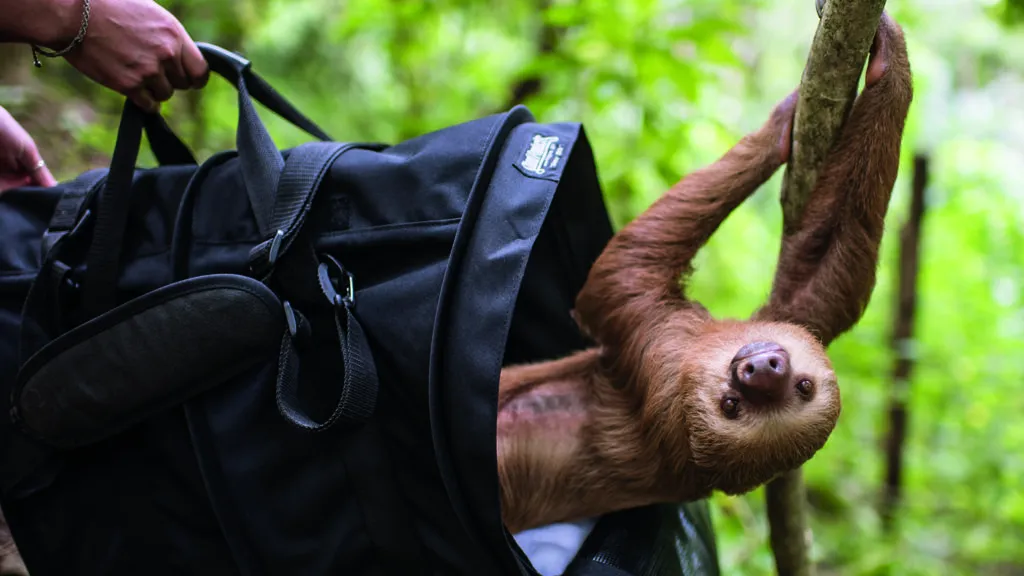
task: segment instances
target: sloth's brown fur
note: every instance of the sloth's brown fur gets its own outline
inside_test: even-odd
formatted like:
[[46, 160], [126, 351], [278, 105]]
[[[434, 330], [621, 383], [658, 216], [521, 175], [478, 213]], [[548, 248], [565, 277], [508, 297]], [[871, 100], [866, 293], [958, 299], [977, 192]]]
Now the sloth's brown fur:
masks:
[[[689, 273], [692, 258], [730, 212], [758, 188], [788, 159], [796, 92], [777, 105], [767, 122], [711, 165], [688, 175], [609, 242], [577, 297], [575, 313], [581, 328], [599, 345], [558, 360], [504, 369], [500, 379], [497, 451], [504, 520], [512, 533], [558, 521], [570, 521], [657, 502], [680, 502], [706, 497], [714, 490], [741, 494], [806, 461], [825, 444], [840, 414], [840, 393], [824, 347], [858, 321], [871, 295], [886, 212], [897, 172], [903, 127], [912, 97], [910, 68], [900, 27], [883, 13], [871, 52], [865, 87], [823, 169], [797, 233], [784, 238], [771, 297], [750, 321], [716, 320], [700, 305], [680, 293], [679, 278]], [[730, 391], [730, 363], [740, 348], [754, 342], [772, 342], [787, 351], [792, 369], [789, 391], [800, 379], [813, 381], [813, 395], [789, 394], [767, 406], [743, 404], [736, 418], [723, 415], [722, 396]]]

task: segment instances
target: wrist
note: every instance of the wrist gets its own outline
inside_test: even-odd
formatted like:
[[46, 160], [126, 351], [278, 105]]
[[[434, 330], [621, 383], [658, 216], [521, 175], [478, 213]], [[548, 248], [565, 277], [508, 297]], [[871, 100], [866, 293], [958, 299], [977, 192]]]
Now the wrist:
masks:
[[31, 16], [31, 20], [26, 22], [26, 31], [32, 34], [31, 42], [39, 46], [53, 50], [59, 50], [64, 48], [73, 41], [79, 31], [82, 22], [84, 5], [83, 0], [45, 0], [39, 8], [39, 12]]

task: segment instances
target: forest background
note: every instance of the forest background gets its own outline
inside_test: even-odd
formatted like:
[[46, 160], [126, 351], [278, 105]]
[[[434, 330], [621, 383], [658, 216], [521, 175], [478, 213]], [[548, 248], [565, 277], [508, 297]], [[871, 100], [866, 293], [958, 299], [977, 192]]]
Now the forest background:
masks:
[[[861, 323], [829, 348], [844, 391], [842, 418], [827, 445], [804, 467], [819, 574], [1024, 574], [1024, 186], [1024, 41], [1022, 0], [890, 0], [886, 8], [905, 29], [915, 86], [874, 296]], [[491, 2], [460, 0], [163, 0], [195, 38], [244, 53], [274, 86], [338, 140], [393, 142], [505, 109], [520, 98], [541, 121], [581, 121], [594, 147], [605, 195], [616, 227], [636, 216], [684, 173], [713, 161], [747, 132], [762, 124], [774, 104], [797, 85], [818, 20], [812, 0], [502, 0]], [[123, 100], [54, 60], [35, 70], [28, 47], [0, 45], [0, 102], [31, 132], [58, 179], [109, 163]], [[718, 316], [747, 316], [768, 294], [780, 237], [779, 173], [729, 218], [698, 259], [692, 292]], [[772, 573], [763, 489], [741, 497], [714, 496], [711, 501], [724, 575]], [[200, 158], [235, 145], [236, 101], [230, 84], [214, 77], [205, 91], [177, 94], [163, 111]], [[912, 338], [894, 342], [901, 227], [909, 211], [916, 155], [927, 168]], [[893, 400], [905, 406], [908, 419], [902, 449], [902, 498], [891, 530], [882, 523]], [[282, 148], [307, 140], [305, 135], [261, 108], [262, 117]], [[892, 375], [901, 349], [913, 363], [905, 386]], [[144, 146], [140, 164], [154, 165]]]

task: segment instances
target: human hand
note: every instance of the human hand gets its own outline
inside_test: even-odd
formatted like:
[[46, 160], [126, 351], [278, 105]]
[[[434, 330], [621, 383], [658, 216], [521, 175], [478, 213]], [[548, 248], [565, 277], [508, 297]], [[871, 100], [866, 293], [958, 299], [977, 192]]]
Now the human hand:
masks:
[[22, 127], [4, 108], [0, 107], [0, 193], [13, 188], [29, 185], [44, 186], [54, 186], [56, 181], [43, 162], [34, 141]]
[[[128, 97], [143, 110], [153, 112], [159, 109], [159, 102], [167, 101], [176, 89], [202, 88], [206, 84], [209, 74], [208, 66], [201, 53], [180, 22], [169, 12], [151, 0], [91, 0], [89, 22], [84, 40], [76, 49], [65, 55], [65, 59], [78, 70], [95, 81]], [[69, 12], [67, 30], [69, 41], [76, 34], [81, 21], [81, 12]]]

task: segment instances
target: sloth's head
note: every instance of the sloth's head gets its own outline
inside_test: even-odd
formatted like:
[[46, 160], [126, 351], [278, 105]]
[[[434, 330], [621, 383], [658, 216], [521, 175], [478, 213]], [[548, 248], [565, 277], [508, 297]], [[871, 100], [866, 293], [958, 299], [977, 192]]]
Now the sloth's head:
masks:
[[679, 398], [683, 405], [692, 461], [716, 489], [732, 494], [749, 491], [780, 473], [799, 467], [823, 446], [837, 423], [840, 411], [840, 395], [835, 374], [823, 346], [804, 328], [788, 323], [721, 321], [710, 323], [696, 340], [692, 354], [687, 354]]

